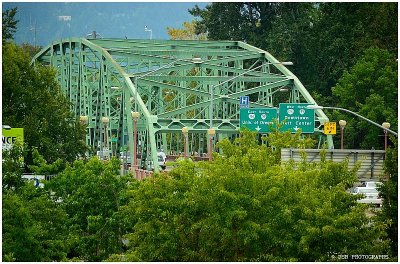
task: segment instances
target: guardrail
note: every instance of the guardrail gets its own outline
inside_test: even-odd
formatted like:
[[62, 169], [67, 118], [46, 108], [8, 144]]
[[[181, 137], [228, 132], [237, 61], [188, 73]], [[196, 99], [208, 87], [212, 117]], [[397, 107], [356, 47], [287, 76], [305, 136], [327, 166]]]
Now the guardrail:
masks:
[[36, 179], [41, 180], [45, 180], [47, 181], [51, 179], [57, 175], [51, 174], [53, 175], [39, 175], [32, 173], [23, 173], [21, 177], [23, 179], [28, 180], [32, 180]]
[[[384, 176], [383, 164], [385, 155], [385, 150], [365, 150], [347, 149], [343, 150], [333, 149], [326, 149], [326, 160], [331, 160], [337, 162], [341, 162], [347, 158], [349, 159], [349, 168], [353, 168], [357, 162], [361, 162], [360, 167], [357, 173], [360, 182], [367, 181], [379, 181], [380, 177]], [[284, 162], [291, 160], [297, 161], [301, 161], [300, 153], [304, 150], [307, 155], [307, 162], [316, 162], [320, 161], [321, 153], [324, 150], [318, 149], [291, 149], [281, 149], [281, 161]]]

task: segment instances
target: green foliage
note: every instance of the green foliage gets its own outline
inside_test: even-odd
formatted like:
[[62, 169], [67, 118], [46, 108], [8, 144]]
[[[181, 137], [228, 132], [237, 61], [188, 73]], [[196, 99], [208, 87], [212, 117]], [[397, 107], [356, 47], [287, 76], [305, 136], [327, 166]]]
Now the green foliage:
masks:
[[28, 43], [24, 43], [20, 45], [22, 50], [23, 50], [30, 55], [30, 58], [32, 58], [43, 48], [40, 46], [34, 46]]
[[[270, 52], [274, 56], [282, 61], [289, 60], [295, 62], [291, 69], [302, 82], [320, 105], [332, 105], [332, 89], [344, 72], [352, 67], [368, 48], [375, 47], [388, 50], [392, 54], [397, 54], [398, 46], [398, 7], [397, 3], [304, 3], [253, 2], [249, 3], [209, 3], [205, 8], [201, 9], [197, 6], [188, 12], [201, 19], [196, 22], [196, 31], [208, 34], [208, 38], [214, 40], [240, 40]], [[396, 92], [390, 89], [390, 94]], [[362, 97], [362, 93], [357, 93]]]
[[[298, 41], [295, 57], [296, 66], [294, 71], [307, 88], [320, 94], [324, 97], [331, 97], [331, 89], [346, 70], [350, 69], [364, 52], [364, 50], [370, 47], [378, 47], [390, 50], [397, 55], [397, 20], [392, 18], [397, 18], [397, 4], [391, 3], [322, 3], [316, 6], [317, 17], [312, 26]], [[329, 98], [326, 105], [331, 105]]]
[[2, 13], [2, 40], [3, 46], [7, 40], [12, 40], [16, 31], [16, 26], [19, 21], [14, 18], [17, 12], [17, 7], [6, 10]]
[[[304, 41], [310, 37], [313, 25], [317, 23], [320, 14], [319, 12], [312, 3], [291, 3], [272, 3], [278, 6], [276, 13], [270, 20], [271, 22], [272, 20], [270, 29], [264, 28], [263, 38], [258, 41], [259, 46], [266, 49], [269, 52], [283, 61], [293, 61], [295, 70], [299, 68], [298, 64], [302, 64], [300, 56], [304, 55], [304, 51], [299, 53], [300, 46], [304, 45]], [[300, 47], [303, 49], [306, 47]]]
[[167, 27], [167, 32], [171, 39], [174, 40], [206, 40], [206, 34], [202, 33], [201, 34], [197, 34], [195, 33], [195, 29], [196, 21], [192, 20], [194, 21], [188, 22], [184, 22], [183, 25], [184, 29], [173, 28]]
[[3, 260], [9, 260], [21, 262], [32, 261], [36, 262], [47, 261], [65, 261], [67, 249], [64, 240], [68, 230], [65, 224], [67, 216], [63, 210], [51, 200], [45, 192], [40, 188], [36, 188], [29, 182], [21, 187], [18, 193], [10, 191], [3, 192], [2, 199], [2, 222], [3, 226], [2, 239]]
[[[355, 202], [357, 198], [345, 191], [357, 178], [354, 170], [348, 170], [347, 162], [337, 163], [326, 161], [319, 163], [302, 162], [298, 164], [292, 162], [281, 165], [271, 147], [257, 144], [255, 133], [245, 132], [234, 143], [224, 140], [218, 143], [223, 155], [215, 154], [212, 162], [181, 162], [178, 167], [167, 174], [157, 174], [153, 179], [147, 179], [130, 191], [131, 197], [129, 204], [122, 210], [126, 222], [134, 223], [132, 230], [125, 237], [129, 240], [128, 249], [123, 256], [128, 261], [324, 261], [333, 260], [335, 254], [387, 254], [387, 243], [382, 224], [374, 217], [370, 220], [365, 213], [366, 207]], [[294, 147], [306, 143], [293, 140]], [[271, 137], [270, 142], [286, 144]], [[112, 259], [117, 260], [122, 256], [114, 255]]]
[[382, 212], [380, 216], [382, 220], [388, 222], [386, 229], [386, 231], [390, 240], [391, 251], [391, 255], [397, 258], [398, 254], [398, 140], [393, 137], [390, 139], [394, 142], [394, 146], [387, 149], [384, 165], [386, 174], [387, 180], [384, 184], [380, 189], [381, 196], [383, 197], [383, 207]]
[[52, 175], [56, 174], [64, 169], [65, 169], [65, 164], [61, 159], [57, 159], [54, 163], [50, 164], [49, 165], [45, 159], [44, 159], [42, 155], [40, 155], [37, 149], [34, 149], [32, 153], [33, 161], [35, 165], [30, 165], [28, 166], [35, 174], [40, 175]]
[[83, 126], [70, 110], [70, 104], [62, 93], [60, 88], [56, 81], [54, 69], [44, 66], [31, 66], [29, 55], [22, 51], [22, 49], [11, 43], [7, 43], [3, 47], [2, 73], [3, 81], [2, 114], [3, 122], [13, 127], [20, 127], [24, 128], [24, 138], [26, 145], [27, 156], [25, 158], [26, 164], [33, 165], [32, 151], [36, 148], [41, 154], [47, 162], [51, 163], [55, 161], [59, 158], [65, 162], [71, 162], [76, 159], [79, 155], [83, 156], [86, 150], [86, 146], [84, 142], [85, 129]]
[[[315, 145], [315, 141], [310, 138], [302, 136], [300, 129], [297, 133], [293, 134], [289, 131], [283, 132], [279, 131], [280, 124], [274, 124], [279, 128], [272, 132], [267, 134], [261, 138], [261, 140], [265, 146], [262, 150], [266, 152], [262, 155], [266, 155], [270, 158], [269, 163], [274, 164], [279, 164], [281, 157], [281, 148], [310, 148]], [[235, 139], [233, 145], [229, 140], [225, 139], [222, 141], [218, 142], [217, 147], [223, 148], [223, 156], [227, 157], [241, 155], [247, 155], [247, 152], [258, 145], [256, 140], [257, 134], [253, 133], [248, 130], [241, 130], [241, 136]]]
[[72, 167], [68, 166], [65, 170], [52, 180], [46, 184], [46, 187], [55, 193], [53, 199], [60, 201], [62, 206], [69, 217], [65, 224], [69, 227], [69, 233], [65, 239], [70, 249], [68, 254], [68, 258], [75, 258], [76, 260], [97, 261], [103, 260], [111, 254], [118, 252], [122, 246], [121, 237], [121, 223], [117, 220], [116, 215], [119, 207], [125, 203], [125, 199], [124, 191], [129, 177], [119, 177], [119, 160], [113, 159], [107, 163], [103, 163], [96, 158], [93, 158], [86, 163], [83, 161], [75, 161]]
[[[371, 48], [366, 51], [364, 56], [359, 59], [349, 72], [345, 72], [338, 82], [336, 86], [332, 88], [335, 103], [338, 107], [342, 107], [358, 113], [367, 118], [379, 124], [385, 122], [389, 122], [394, 130], [396, 130], [397, 124], [397, 113], [398, 107], [397, 98], [398, 94], [397, 87], [397, 63], [394, 56], [387, 51], [375, 48]], [[348, 148], [372, 148], [383, 149], [383, 137], [378, 136], [383, 134], [382, 129], [375, 127], [364, 121], [353, 116], [340, 113], [333, 113], [333, 120], [345, 119], [348, 122], [345, 129], [346, 133], [345, 141]]]
[[6, 190], [17, 190], [23, 186], [23, 182], [21, 178], [23, 171], [23, 157], [24, 151], [22, 145], [17, 142], [8, 150], [2, 150], [2, 188], [3, 192]]
[[295, 28], [300, 29], [303, 27], [303, 17], [307, 17], [308, 11], [312, 5], [309, 3], [270, 3], [266, 2], [234, 3], [217, 3], [208, 4], [205, 9], [201, 9], [197, 6], [188, 12], [202, 20], [196, 21], [196, 30], [200, 33], [207, 33], [209, 39], [216, 40], [239, 40], [244, 41], [261, 48], [273, 51], [276, 47], [280, 47], [280, 54], [291, 55], [291, 51], [294, 40], [298, 34]]
[[[233, 142], [222, 140], [217, 144], [223, 154], [214, 153], [212, 162], [194, 162], [182, 159], [171, 172], [156, 174], [142, 181], [131, 180], [132, 175], [118, 177], [120, 162], [115, 158], [105, 164], [95, 158], [88, 161], [76, 161], [50, 181], [46, 181], [44, 189], [35, 187], [30, 183], [15, 189], [3, 189], [3, 260], [16, 261], [237, 261], [334, 261], [337, 254], [366, 254], [387, 255], [389, 250], [386, 232], [394, 229], [387, 217], [396, 210], [391, 202], [391, 209], [385, 204], [383, 214], [378, 217], [366, 215], [367, 206], [356, 203], [357, 197], [345, 191], [357, 180], [356, 169], [348, 170], [348, 161], [337, 163], [323, 159], [319, 164], [304, 161], [282, 163], [278, 157], [282, 147], [308, 147], [313, 142], [298, 135], [277, 132], [263, 139], [261, 146], [256, 133], [244, 131], [239, 138]], [[39, 154], [35, 151], [36, 171], [44, 172], [53, 170], [58, 165], [45, 162]], [[397, 174], [397, 170], [394, 166], [395, 152], [389, 152], [387, 170]], [[395, 198], [392, 188], [386, 195]], [[395, 237], [388, 233], [390, 240]]]
[[272, 133], [268, 133], [263, 139], [267, 145], [271, 146], [270, 150], [275, 158], [276, 163], [280, 162], [281, 154], [281, 149], [284, 148], [301, 148], [299, 149], [311, 148], [315, 146], [315, 140], [307, 136], [301, 134], [301, 130], [299, 130], [293, 134], [289, 131], [283, 132], [278, 131], [282, 125], [277, 123], [277, 130]]
[[[122, 235], [126, 230], [130, 223], [124, 223], [122, 216], [118, 212], [119, 206], [123, 207], [127, 202], [126, 188], [130, 183], [133, 187], [137, 182], [129, 183], [130, 175], [123, 177], [119, 176], [120, 161], [114, 158], [106, 164], [94, 158], [86, 163], [82, 160], [74, 162], [73, 166], [68, 166], [59, 174], [60, 164], [59, 160], [52, 164], [47, 163], [38, 152], [34, 150], [34, 157], [37, 165], [32, 166], [36, 173], [45, 174], [59, 173], [54, 179], [45, 182], [44, 188], [35, 188], [31, 181], [24, 184], [21, 180], [19, 188], [3, 188], [3, 260], [16, 261], [79, 261], [83, 260], [92, 261], [103, 261], [112, 254], [120, 253], [123, 247], [122, 240]], [[15, 168], [10, 165], [3, 167], [3, 177]], [[5, 157], [4, 164], [9, 164], [9, 157]]]
[[40, 188], [35, 188], [31, 181], [26, 183], [21, 178], [23, 170], [23, 150], [22, 146], [18, 144], [14, 144], [10, 150], [3, 150], [2, 177], [3, 182], [2, 209], [2, 216], [3, 230], [2, 234], [3, 250], [3, 260], [8, 261], [33, 261], [37, 262], [42, 261], [62, 261], [66, 259], [67, 248], [64, 242], [67, 231], [65, 224], [67, 217], [63, 209], [54, 203], [46, 192]]

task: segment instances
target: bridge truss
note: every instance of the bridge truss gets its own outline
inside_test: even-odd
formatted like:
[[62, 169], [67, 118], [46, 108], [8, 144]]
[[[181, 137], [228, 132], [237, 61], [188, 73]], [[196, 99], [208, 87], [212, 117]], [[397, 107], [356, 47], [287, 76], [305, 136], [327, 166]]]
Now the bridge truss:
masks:
[[[165, 153], [181, 152], [183, 148], [183, 137], [181, 129], [186, 126], [189, 132], [187, 144], [190, 152], [207, 153], [209, 141], [207, 134], [212, 118], [212, 126], [215, 130], [217, 139], [237, 136], [239, 125], [239, 97], [249, 96], [251, 108], [275, 107], [281, 102], [317, 104], [295, 75], [269, 53], [245, 43], [236, 41], [182, 41], [70, 38], [54, 42], [43, 49], [34, 57], [33, 62], [53, 66], [57, 71], [57, 77], [63, 91], [72, 103], [72, 110], [77, 117], [84, 116], [88, 117], [86, 142], [96, 150], [102, 150], [105, 143], [115, 156], [123, 146], [133, 150], [133, 121], [130, 112], [135, 111], [141, 114], [137, 124], [138, 136], [138, 151], [141, 155], [143, 164], [147, 160], [153, 161], [157, 171], [157, 149], [163, 149]], [[315, 132], [321, 133], [321, 126], [329, 120], [321, 110], [316, 110]], [[331, 136], [326, 136], [328, 147], [333, 147]], [[102, 117], [109, 117], [108, 126], [102, 124]]]

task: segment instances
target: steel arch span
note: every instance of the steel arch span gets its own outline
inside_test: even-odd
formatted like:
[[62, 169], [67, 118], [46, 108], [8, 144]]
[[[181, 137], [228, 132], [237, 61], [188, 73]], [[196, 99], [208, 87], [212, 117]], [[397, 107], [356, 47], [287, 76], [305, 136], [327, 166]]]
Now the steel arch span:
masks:
[[[145, 160], [153, 161], [157, 171], [157, 150], [161, 148], [166, 152], [180, 152], [183, 148], [182, 128], [187, 127], [189, 131], [187, 144], [190, 152], [204, 153], [208, 148], [207, 131], [210, 127], [210, 120], [218, 138], [236, 136], [239, 128], [239, 97], [249, 95], [250, 107], [276, 107], [279, 102], [302, 103], [316, 103], [297, 77], [268, 52], [239, 41], [186, 41], [152, 40], [101, 39], [69, 38], [56, 41], [42, 49], [31, 62], [54, 66], [57, 71], [57, 77], [63, 91], [72, 103], [72, 110], [78, 117], [87, 116], [87, 143], [95, 149], [102, 149], [105, 141], [115, 156], [123, 146], [133, 150], [133, 121], [130, 112], [135, 111], [141, 114], [137, 124], [138, 136], [138, 151]], [[329, 120], [321, 110], [316, 110], [315, 132], [321, 133], [321, 126]], [[332, 138], [329, 134], [326, 138], [329, 148], [333, 148]], [[102, 117], [109, 117], [108, 126], [102, 124]]]

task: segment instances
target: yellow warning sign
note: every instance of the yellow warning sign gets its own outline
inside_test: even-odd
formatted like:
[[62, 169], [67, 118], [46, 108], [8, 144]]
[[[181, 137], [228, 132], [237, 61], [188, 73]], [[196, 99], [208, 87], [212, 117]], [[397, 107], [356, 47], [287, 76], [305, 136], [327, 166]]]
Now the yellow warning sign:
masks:
[[324, 134], [329, 135], [335, 135], [336, 133], [336, 122], [325, 122], [324, 125]]

